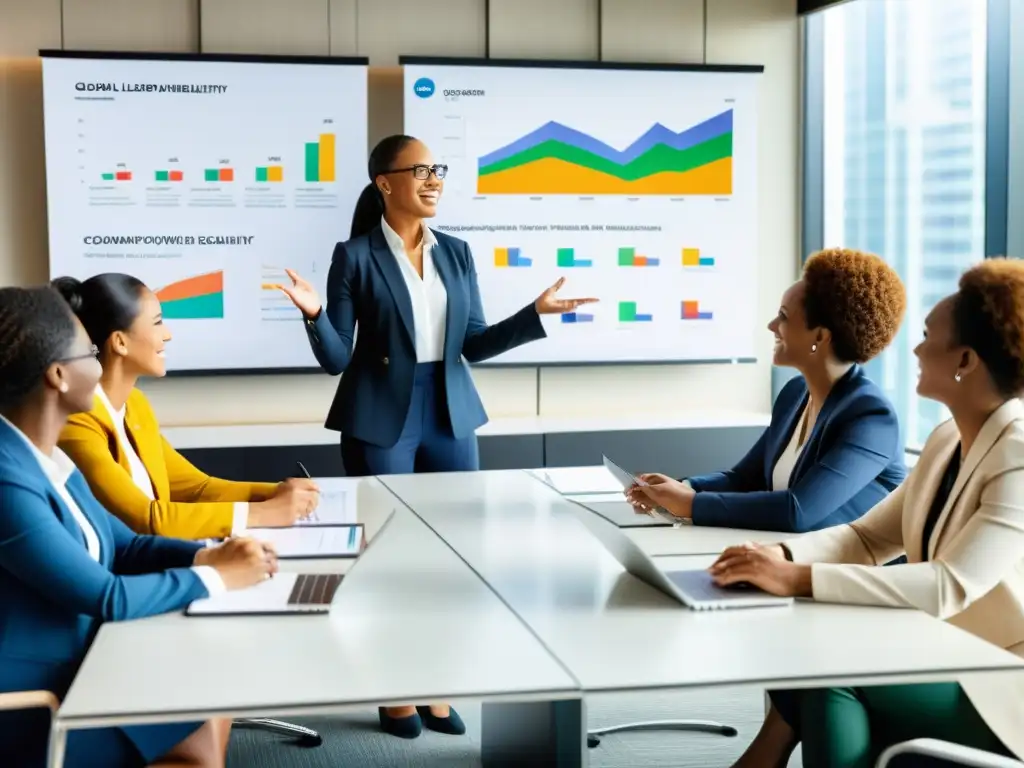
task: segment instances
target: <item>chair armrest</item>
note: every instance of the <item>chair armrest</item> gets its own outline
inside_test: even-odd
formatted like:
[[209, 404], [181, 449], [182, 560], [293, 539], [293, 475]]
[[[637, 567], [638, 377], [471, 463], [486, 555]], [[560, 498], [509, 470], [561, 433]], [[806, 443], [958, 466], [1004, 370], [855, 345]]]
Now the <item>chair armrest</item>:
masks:
[[35, 691], [13, 692], [0, 694], [0, 711], [42, 708], [49, 709], [52, 717], [59, 707], [59, 701], [55, 695], [48, 691]]
[[887, 768], [891, 760], [899, 755], [912, 754], [938, 758], [969, 768], [1022, 768], [1024, 763], [1014, 759], [1001, 756], [977, 749], [935, 739], [916, 739], [891, 746], [882, 753], [875, 768]]

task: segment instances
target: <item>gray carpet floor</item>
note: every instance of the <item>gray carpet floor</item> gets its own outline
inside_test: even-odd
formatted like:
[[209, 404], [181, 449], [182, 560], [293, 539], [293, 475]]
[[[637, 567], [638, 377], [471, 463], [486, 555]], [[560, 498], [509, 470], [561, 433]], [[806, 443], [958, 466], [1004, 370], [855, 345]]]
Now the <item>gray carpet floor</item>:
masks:
[[[728, 723], [739, 730], [737, 738], [666, 731], [614, 734], [603, 737], [601, 746], [589, 751], [592, 768], [727, 768], [742, 751], [760, 725], [764, 711], [764, 697], [760, 690], [746, 688], [643, 696], [605, 696], [588, 699], [588, 720], [591, 728], [626, 722], [691, 717]], [[478, 768], [480, 764], [480, 706], [463, 704], [458, 709], [469, 729], [465, 737], [451, 737], [425, 731], [419, 739], [408, 741], [384, 735], [379, 732], [376, 710], [327, 720], [315, 719], [300, 721], [320, 731], [325, 743], [317, 749], [303, 749], [267, 733], [238, 729], [234, 730], [228, 768], [408, 768]], [[790, 762], [790, 768], [801, 768], [798, 754]]]

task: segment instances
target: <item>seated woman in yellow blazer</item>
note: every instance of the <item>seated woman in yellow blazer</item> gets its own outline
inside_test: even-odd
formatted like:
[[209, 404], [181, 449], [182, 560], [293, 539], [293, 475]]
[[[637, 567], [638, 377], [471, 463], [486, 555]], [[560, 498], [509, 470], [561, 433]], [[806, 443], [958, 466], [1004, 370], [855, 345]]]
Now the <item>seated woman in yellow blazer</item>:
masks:
[[[1018, 398], [1024, 393], [1024, 262], [993, 258], [963, 274], [958, 292], [937, 304], [925, 320], [925, 338], [915, 350], [920, 369], [918, 394], [947, 405], [953, 418], [934, 429], [907, 481], [860, 519], [773, 546], [751, 544], [726, 550], [710, 570], [719, 584], [750, 582], [772, 593], [840, 603], [920, 609], [1024, 657], [1024, 407]], [[1010, 674], [1001, 679], [965, 679], [955, 683], [771, 692], [772, 707], [758, 735], [736, 765], [763, 768], [783, 767], [800, 741], [805, 767], [868, 768], [888, 745], [916, 738], [939, 738], [1009, 756], [1024, 757], [1024, 681]], [[880, 567], [905, 552], [907, 564]]]
[[233, 482], [208, 476], [183, 458], [160, 433], [159, 423], [146, 397], [135, 387], [139, 377], [165, 375], [164, 349], [172, 336], [163, 322], [159, 300], [139, 279], [123, 274], [107, 273], [80, 282], [73, 278], [59, 278], [53, 282], [84, 326], [96, 348], [103, 370], [92, 411], [71, 416], [62, 433], [59, 446], [77, 464], [100, 503], [136, 532], [191, 539], [219, 538], [239, 533], [251, 526], [289, 526], [315, 509], [319, 497], [315, 484], [309, 479], [295, 479], [276, 484]]

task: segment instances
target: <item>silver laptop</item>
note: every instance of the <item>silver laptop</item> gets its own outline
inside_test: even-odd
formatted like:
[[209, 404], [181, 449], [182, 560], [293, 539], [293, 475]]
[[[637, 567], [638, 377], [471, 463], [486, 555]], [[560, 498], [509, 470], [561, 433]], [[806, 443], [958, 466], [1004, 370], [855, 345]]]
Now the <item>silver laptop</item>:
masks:
[[586, 510], [573, 508], [573, 513], [624, 568], [627, 572], [684, 604], [694, 610], [711, 610], [728, 608], [768, 607], [792, 605], [793, 598], [775, 596], [754, 587], [718, 587], [706, 570], [662, 571], [648, 555], [617, 526]]
[[369, 549], [381, 536], [394, 517], [396, 511], [392, 510], [374, 536], [365, 545], [355, 561], [345, 574], [318, 574], [278, 573], [271, 578], [249, 588], [224, 592], [211, 597], [195, 600], [186, 609], [185, 616], [204, 616], [306, 614], [323, 614], [328, 612], [338, 590], [342, 583], [360, 563]]

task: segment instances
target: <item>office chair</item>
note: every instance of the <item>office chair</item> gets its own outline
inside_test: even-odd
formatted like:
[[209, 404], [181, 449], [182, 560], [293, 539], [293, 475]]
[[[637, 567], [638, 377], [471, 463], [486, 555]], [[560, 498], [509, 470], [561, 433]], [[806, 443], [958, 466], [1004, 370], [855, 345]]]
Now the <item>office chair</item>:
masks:
[[319, 747], [322, 743], [322, 738], [319, 733], [311, 729], [295, 724], [270, 718], [246, 718], [233, 721], [234, 726], [238, 727], [256, 730], [262, 730], [280, 735], [293, 737], [296, 741], [297, 746], [308, 748]]
[[961, 745], [934, 739], [916, 739], [891, 746], [882, 753], [876, 764], [876, 768], [887, 768], [893, 759], [901, 755], [914, 755], [937, 758], [950, 764], [970, 768], [1023, 768], [1024, 762]]

